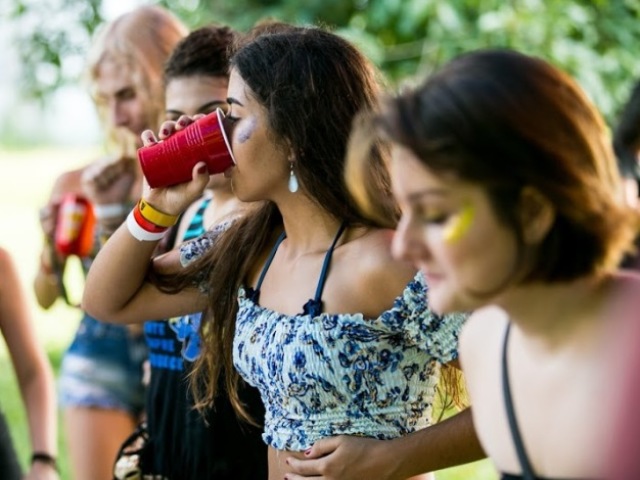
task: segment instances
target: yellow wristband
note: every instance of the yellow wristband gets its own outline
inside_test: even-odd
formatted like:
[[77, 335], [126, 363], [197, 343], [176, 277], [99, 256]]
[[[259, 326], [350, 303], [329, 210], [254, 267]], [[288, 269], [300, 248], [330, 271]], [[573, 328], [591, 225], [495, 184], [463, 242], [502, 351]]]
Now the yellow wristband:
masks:
[[145, 201], [144, 199], [140, 199], [138, 206], [140, 213], [144, 219], [158, 226], [167, 228], [172, 226], [176, 224], [179, 217], [178, 215], [170, 215], [162, 212], [156, 209]]

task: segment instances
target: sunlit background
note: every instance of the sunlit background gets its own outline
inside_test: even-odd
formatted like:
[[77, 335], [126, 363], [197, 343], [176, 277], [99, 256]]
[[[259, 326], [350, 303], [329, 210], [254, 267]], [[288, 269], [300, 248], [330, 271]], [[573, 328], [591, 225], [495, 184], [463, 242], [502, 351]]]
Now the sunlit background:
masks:
[[[636, 58], [640, 41], [640, 0], [325, 0], [179, 0], [155, 2], [112, 0], [0, 0], [0, 245], [8, 249], [16, 259], [41, 340], [56, 368], [80, 318], [78, 311], [59, 302], [53, 309], [45, 312], [37, 306], [30, 286], [36, 271], [42, 240], [36, 212], [48, 199], [53, 180], [62, 172], [90, 162], [102, 149], [102, 138], [93, 106], [81, 79], [85, 55], [93, 29], [102, 21], [108, 21], [142, 3], [159, 3], [170, 8], [192, 28], [215, 20], [245, 30], [265, 15], [297, 23], [322, 22], [359, 45], [386, 74], [390, 90], [419, 80], [443, 62], [464, 51], [485, 47], [509, 47], [547, 58], [574, 75], [606, 117], [612, 128], [634, 82], [640, 77], [640, 61]], [[7, 414], [18, 451], [25, 465], [30, 452], [24, 413], [4, 346], [0, 341], [0, 406]], [[487, 461], [438, 475], [441, 480], [475, 479], [493, 480], [497, 476]], [[72, 265], [67, 278], [73, 299], [79, 299], [82, 283], [79, 266]], [[62, 478], [67, 478], [64, 439], [60, 438]]]
[[[2, 0], [0, 11], [0, 128], [0, 146], [12, 146], [16, 147], [33, 145], [86, 146], [94, 145], [100, 141], [100, 130], [94, 109], [86, 90], [80, 81], [84, 62], [83, 51], [67, 55], [62, 58], [61, 70], [65, 78], [77, 78], [78, 82], [56, 88], [46, 99], [31, 98], [21, 89], [25, 66], [19, 56], [15, 45], [20, 43], [21, 33], [38, 30], [41, 22], [46, 22], [46, 29], [51, 31], [58, 30], [64, 31], [78, 43], [84, 42], [88, 45], [89, 38], [86, 31], [77, 24], [77, 18], [73, 9], [67, 11], [62, 7], [69, 2], [53, 0], [24, 3], [42, 7], [16, 21], [10, 19], [11, 10], [18, 3], [13, 0]], [[108, 21], [144, 2], [137, 0], [103, 0], [102, 5], [103, 18]], [[55, 86], [58, 72], [45, 63], [34, 69], [38, 81], [45, 86]], [[44, 15], [42, 10], [56, 13], [52, 15]]]

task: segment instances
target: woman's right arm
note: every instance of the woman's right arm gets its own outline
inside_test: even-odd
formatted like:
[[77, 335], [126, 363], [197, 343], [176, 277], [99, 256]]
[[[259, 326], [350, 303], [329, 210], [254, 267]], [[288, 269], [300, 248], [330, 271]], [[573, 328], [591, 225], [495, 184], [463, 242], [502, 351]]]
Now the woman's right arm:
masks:
[[85, 285], [82, 306], [87, 313], [100, 320], [115, 323], [139, 323], [149, 320], [172, 317], [203, 310], [206, 305], [206, 297], [195, 288], [187, 289], [175, 294], [164, 293], [146, 279], [148, 268], [153, 268], [154, 263], [161, 265], [164, 273], [175, 272], [181, 268], [177, 251], [170, 252], [152, 263], [152, 255], [157, 242], [151, 241], [140, 241], [132, 236], [125, 223], [114, 234], [101, 249], [90, 268]]
[[[178, 252], [174, 251], [160, 257], [152, 262], [152, 256], [158, 241], [140, 240], [133, 235], [125, 221], [100, 250], [90, 269], [86, 280], [82, 304], [83, 310], [100, 320], [113, 323], [141, 323], [148, 320], [174, 317], [204, 310], [208, 298], [194, 286], [173, 294], [162, 292], [153, 284], [147, 280], [148, 269], [153, 268], [164, 273], [177, 272], [181, 267]], [[200, 162], [193, 167], [192, 181], [167, 188], [145, 189], [143, 197], [147, 203], [156, 209], [170, 215], [177, 215], [186, 209], [195, 199], [200, 197], [210, 178], [204, 163]], [[143, 140], [146, 145], [156, 142], [152, 132], [146, 130], [143, 134]], [[166, 121], [162, 129], [173, 133], [173, 125], [168, 126]]]
[[[204, 310], [208, 297], [195, 287], [186, 289], [174, 294], [165, 293], [147, 279], [148, 268], [152, 268], [162, 273], [175, 273], [182, 268], [178, 251], [174, 250], [151, 261], [157, 241], [138, 240], [131, 232], [126, 221], [110, 238], [100, 250], [89, 270], [85, 285], [82, 306], [85, 311], [99, 320], [115, 323], [140, 323], [148, 320], [173, 317]], [[209, 180], [208, 172], [196, 173], [197, 165], [194, 169], [194, 179], [187, 184], [162, 190], [174, 190], [168, 193], [151, 190], [142, 196], [146, 201], [157, 209], [168, 213], [179, 204], [186, 205], [199, 196]], [[174, 199], [178, 195], [184, 198], [178, 202]], [[168, 203], [162, 199], [173, 197]]]

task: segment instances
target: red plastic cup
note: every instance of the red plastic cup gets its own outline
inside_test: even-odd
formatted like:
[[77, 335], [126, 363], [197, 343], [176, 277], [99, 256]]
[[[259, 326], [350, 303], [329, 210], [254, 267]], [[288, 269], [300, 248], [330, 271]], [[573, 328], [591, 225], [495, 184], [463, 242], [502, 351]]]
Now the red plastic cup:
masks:
[[58, 211], [54, 240], [55, 248], [57, 252], [65, 256], [76, 255], [79, 257], [86, 257], [92, 252], [94, 240], [95, 217], [91, 203], [85, 198], [79, 195], [69, 193], [64, 196], [60, 204]]
[[182, 130], [177, 132], [167, 139], [152, 145], [140, 148], [137, 153], [139, 162], [144, 175], [151, 188], [164, 187], [191, 181], [193, 167], [199, 162], [206, 162], [210, 174], [221, 173], [235, 164], [227, 136], [223, 124], [224, 114], [221, 109], [217, 110], [196, 121]]

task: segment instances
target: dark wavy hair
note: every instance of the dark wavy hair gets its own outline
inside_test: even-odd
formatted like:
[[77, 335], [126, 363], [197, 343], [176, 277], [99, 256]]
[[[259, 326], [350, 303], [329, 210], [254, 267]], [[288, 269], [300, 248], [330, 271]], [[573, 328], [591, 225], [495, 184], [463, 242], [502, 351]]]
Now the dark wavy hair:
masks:
[[[270, 130], [275, 140], [290, 149], [296, 157], [297, 175], [308, 196], [332, 216], [351, 225], [378, 225], [362, 215], [346, 186], [344, 175], [345, 158], [350, 129], [357, 112], [374, 107], [379, 99], [380, 87], [378, 72], [360, 51], [338, 35], [317, 27], [295, 27], [279, 23], [273, 28], [260, 27], [261, 31], [251, 33], [240, 42], [231, 58], [231, 68], [236, 69], [249, 88], [249, 92], [266, 110]], [[218, 392], [220, 378], [224, 377], [224, 385], [232, 403], [241, 416], [250, 421], [238, 397], [239, 377], [233, 366], [232, 353], [237, 307], [237, 291], [283, 227], [282, 217], [275, 204], [265, 201], [229, 228], [218, 240], [216, 246], [187, 268], [179, 275], [163, 282], [170, 292], [183, 288], [204, 271], [208, 279], [209, 304], [201, 325], [203, 352], [195, 364], [192, 379], [197, 407], [202, 408], [210, 404]], [[380, 162], [372, 164], [370, 177], [381, 191], [390, 191], [390, 182], [380, 154], [376, 156]], [[386, 225], [394, 224], [398, 216], [394, 209], [381, 214]]]
[[535, 253], [534, 265], [527, 271], [523, 281], [566, 281], [614, 268], [638, 231], [638, 217], [622, 203], [619, 175], [606, 126], [600, 114], [572, 78], [543, 60], [508, 50], [484, 50], [465, 54], [452, 61], [417, 88], [391, 99], [381, 113], [364, 118], [363, 125], [355, 134], [356, 141], [349, 157], [349, 185], [364, 208], [375, 216], [378, 200], [362, 187], [361, 177], [369, 168], [366, 145], [371, 138], [382, 138], [408, 148], [430, 170], [437, 173], [448, 173], [485, 188], [499, 219], [515, 233], [523, 250], [521, 226], [517, 209], [524, 187], [532, 187], [549, 200], [556, 212], [554, 224]]
[[164, 71], [164, 79], [165, 85], [172, 79], [180, 77], [189, 77], [199, 75], [214, 77], [229, 77], [229, 60], [230, 50], [237, 36], [237, 34], [228, 26], [209, 25], [193, 31], [186, 37], [180, 41], [165, 64]]

